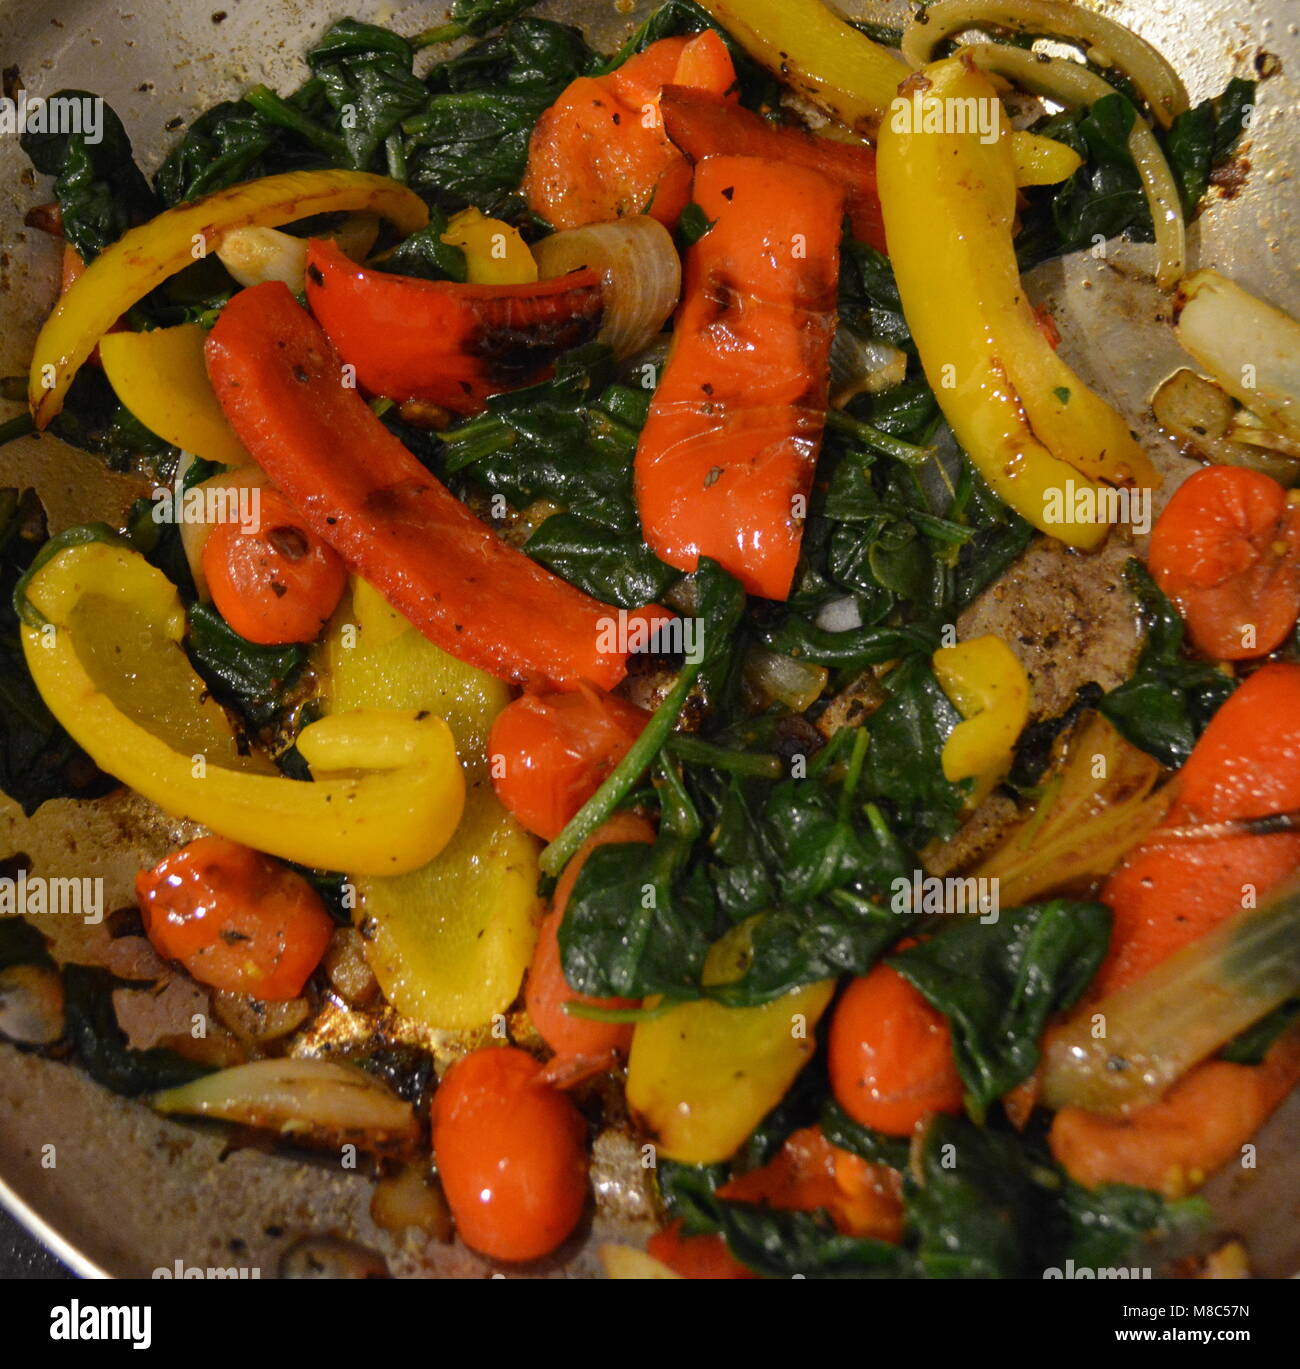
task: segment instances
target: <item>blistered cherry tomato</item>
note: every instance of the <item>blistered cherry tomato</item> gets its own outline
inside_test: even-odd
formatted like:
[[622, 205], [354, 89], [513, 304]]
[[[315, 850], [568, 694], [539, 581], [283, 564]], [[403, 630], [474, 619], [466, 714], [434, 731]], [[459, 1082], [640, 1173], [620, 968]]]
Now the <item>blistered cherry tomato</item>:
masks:
[[568, 1096], [539, 1079], [542, 1067], [531, 1055], [512, 1047], [487, 1047], [456, 1061], [438, 1087], [431, 1110], [432, 1140], [442, 1185], [461, 1237], [467, 1246], [490, 1258], [513, 1262], [537, 1259], [558, 1247], [577, 1226], [588, 1195], [584, 1121]]
[[304, 878], [265, 855], [222, 837], [208, 836], [192, 842], [136, 876], [136, 892], [146, 932], [158, 953], [182, 964], [197, 981], [226, 992], [247, 994], [264, 1001], [294, 999], [326, 951], [334, 926], [320, 898]]
[[832, 1088], [839, 1105], [858, 1122], [890, 1135], [907, 1136], [927, 1114], [961, 1112], [964, 1091], [953, 1057], [949, 1024], [905, 978], [883, 963], [851, 983], [837, 1005], [830, 1029], [828, 1059]]
[[347, 585], [347, 571], [342, 558], [309, 530], [286, 500], [272, 488], [260, 487], [258, 527], [255, 531], [236, 522], [217, 523], [211, 530], [203, 547], [202, 565], [216, 609], [233, 630], [250, 641], [267, 646], [313, 641], [332, 615]]
[[488, 750], [496, 793], [501, 801], [528, 830], [548, 841], [553, 840], [626, 753], [647, 723], [649, 714], [626, 702], [588, 687], [576, 693], [520, 696], [499, 714], [490, 733]]

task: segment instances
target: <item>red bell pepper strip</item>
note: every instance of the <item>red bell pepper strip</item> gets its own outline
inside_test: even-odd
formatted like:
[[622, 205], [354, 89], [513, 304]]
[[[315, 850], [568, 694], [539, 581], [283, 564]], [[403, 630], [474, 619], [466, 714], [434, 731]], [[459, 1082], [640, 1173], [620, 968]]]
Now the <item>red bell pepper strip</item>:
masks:
[[1300, 866], [1300, 833], [1281, 831], [1268, 834], [1215, 835], [1169, 841], [1164, 832], [1300, 810], [1300, 665], [1269, 664], [1256, 671], [1232, 694], [1213, 717], [1175, 780], [1176, 796], [1163, 821], [1108, 880], [1099, 897], [1115, 913], [1110, 948], [1093, 987], [1102, 998], [1123, 988], [1242, 908], [1249, 892], [1258, 902]]
[[1283, 643], [1300, 617], [1300, 508], [1289, 491], [1264, 473], [1238, 467], [1212, 466], [1195, 471], [1176, 491], [1152, 530], [1148, 566], [1161, 591], [1174, 601], [1186, 621], [1191, 642], [1203, 653], [1224, 660], [1244, 660], [1268, 655]]
[[494, 286], [423, 280], [361, 268], [330, 242], [313, 238], [308, 247], [306, 289], [308, 305], [346, 362], [354, 366], [358, 383], [364, 391], [399, 401], [424, 400], [465, 415], [482, 411], [488, 395], [544, 380], [559, 353], [592, 340], [598, 331], [603, 305], [599, 275], [587, 269], [527, 285]]
[[793, 127], [781, 127], [744, 108], [701, 90], [670, 84], [663, 89], [659, 104], [667, 136], [694, 164], [710, 156], [731, 155], [755, 157], [809, 167], [822, 173], [845, 191], [845, 207], [855, 237], [882, 252], [887, 250], [882, 212], [877, 187], [875, 150], [867, 145], [837, 141]]
[[[382, 424], [358, 392], [343, 383], [343, 363], [323, 331], [281, 282], [241, 290], [225, 307], [205, 346], [208, 372], [217, 395], [237, 434], [279, 491], [298, 509], [305, 523], [433, 642], [458, 658], [502, 678], [528, 684], [574, 687], [583, 680], [611, 690], [626, 674], [626, 651], [604, 649], [616, 642], [618, 612], [577, 590], [505, 543], [444, 488]], [[666, 610], [642, 611], [650, 620], [667, 620]]]
[[531, 209], [557, 229], [568, 229], [630, 215], [647, 214], [672, 228], [689, 200], [692, 175], [690, 164], [665, 135], [658, 107], [660, 89], [668, 83], [697, 86], [722, 98], [735, 86], [735, 70], [724, 42], [710, 29], [692, 39], [663, 38], [606, 76], [574, 80], [539, 120], [532, 135], [523, 189]]
[[751, 593], [778, 600], [787, 597], [798, 559], [803, 519], [824, 424], [828, 386], [828, 359], [834, 323], [843, 192], [817, 171], [785, 163], [742, 157], [715, 157], [699, 163], [694, 197], [712, 226], [687, 254], [683, 303], [675, 322], [672, 348], [634, 459], [636, 492], [645, 540], [662, 560], [685, 571], [694, 570], [701, 554], [715, 559]]

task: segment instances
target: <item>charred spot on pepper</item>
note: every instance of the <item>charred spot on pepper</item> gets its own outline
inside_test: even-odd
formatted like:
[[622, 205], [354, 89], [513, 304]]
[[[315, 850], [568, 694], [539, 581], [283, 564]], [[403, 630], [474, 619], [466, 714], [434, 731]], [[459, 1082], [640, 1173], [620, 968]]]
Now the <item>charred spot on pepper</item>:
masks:
[[567, 300], [573, 311], [551, 317], [534, 315], [518, 326], [503, 317], [497, 325], [489, 319], [467, 343], [467, 352], [485, 363], [486, 379], [491, 385], [512, 386], [539, 377], [557, 354], [583, 345], [593, 340], [599, 329], [603, 305], [599, 285], [575, 290]]

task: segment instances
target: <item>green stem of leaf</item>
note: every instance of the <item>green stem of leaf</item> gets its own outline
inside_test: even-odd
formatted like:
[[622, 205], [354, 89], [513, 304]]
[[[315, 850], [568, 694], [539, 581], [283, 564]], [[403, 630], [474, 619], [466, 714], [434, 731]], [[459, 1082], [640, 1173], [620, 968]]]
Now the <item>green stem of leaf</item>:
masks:
[[686, 734], [677, 733], [669, 737], [666, 749], [676, 758], [691, 764], [703, 765], [724, 772], [746, 777], [780, 779], [784, 771], [780, 758], [773, 754], [747, 752], [721, 747]]
[[466, 29], [460, 23], [449, 23], [422, 31], [409, 40], [414, 50], [421, 50], [427, 47], [452, 42], [465, 35]]
[[701, 670], [700, 662], [686, 665], [637, 740], [602, 784], [552, 843], [543, 850], [538, 864], [545, 875], [557, 877], [587, 839], [611, 816], [626, 794], [662, 749]]
[[872, 451], [888, 456], [912, 467], [922, 467], [935, 460], [935, 453], [932, 448], [916, 445], [884, 432], [839, 410], [831, 410], [826, 417], [828, 425], [854, 437], [865, 447]]
[[634, 1024], [659, 1018], [679, 1004], [682, 1000], [666, 997], [653, 1007], [607, 1008], [597, 1004], [571, 1000], [564, 1003], [563, 1010], [566, 1014], [580, 1019], [612, 1024]]
[[259, 84], [250, 89], [243, 99], [270, 122], [293, 132], [332, 159], [346, 160], [346, 147], [342, 138], [317, 124], [288, 102], [264, 85]]
[[18, 438], [31, 434], [35, 431], [34, 421], [29, 413], [22, 413], [0, 425], [0, 446]]

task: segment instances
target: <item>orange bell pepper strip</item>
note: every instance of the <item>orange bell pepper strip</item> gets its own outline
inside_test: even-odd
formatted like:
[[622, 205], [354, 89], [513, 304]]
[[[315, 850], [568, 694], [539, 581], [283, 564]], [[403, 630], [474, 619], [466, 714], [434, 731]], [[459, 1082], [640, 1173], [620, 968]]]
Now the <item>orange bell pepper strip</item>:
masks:
[[660, 91], [666, 84], [698, 85], [721, 98], [735, 86], [735, 71], [725, 44], [712, 29], [691, 38], [669, 38], [658, 41], [606, 76], [575, 79], [539, 120], [532, 135], [523, 191], [531, 209], [557, 229], [568, 229], [630, 215], [646, 214], [673, 228], [690, 198], [692, 167], [665, 134], [658, 106]]
[[308, 247], [305, 289], [309, 307], [366, 392], [402, 401], [422, 399], [464, 415], [482, 412], [488, 394], [523, 387], [547, 377], [558, 354], [593, 339], [598, 329], [603, 307], [599, 275], [587, 268], [558, 278], [524, 285], [474, 285], [417, 279], [361, 268], [329, 241], [313, 238]]
[[861, 1238], [873, 1238], [897, 1244], [903, 1234], [902, 1174], [886, 1165], [872, 1163], [827, 1141], [820, 1127], [814, 1126], [795, 1131], [765, 1166], [731, 1179], [717, 1190], [718, 1198], [768, 1206], [774, 1209], [809, 1212], [826, 1210], [840, 1233]]
[[1208, 1177], [1233, 1159], [1300, 1080], [1300, 1034], [1293, 1029], [1273, 1044], [1261, 1064], [1254, 1066], [1213, 1059], [1198, 1066], [1176, 1083], [1162, 1099], [1125, 1117], [1102, 1115], [1071, 1106], [1056, 1113], [1048, 1136], [1053, 1158], [1078, 1182], [1089, 1188], [1116, 1182], [1155, 1190], [1174, 1200], [1200, 1187]]
[[736, 73], [725, 43], [714, 29], [706, 29], [692, 37], [677, 36], [658, 40], [601, 79], [624, 103], [641, 113], [647, 104], [657, 104], [661, 89], [670, 84], [692, 87], [722, 97], [733, 92], [736, 84]]
[[716, 1233], [693, 1235], [685, 1233], [682, 1220], [677, 1219], [650, 1237], [647, 1243], [647, 1252], [683, 1279], [708, 1280], [735, 1280], [754, 1279], [758, 1277], [735, 1259], [731, 1254], [724, 1238]]
[[1300, 835], [1284, 832], [1168, 840], [1162, 831], [1300, 810], [1300, 665], [1274, 664], [1259, 669], [1229, 697], [1207, 727], [1175, 781], [1178, 792], [1164, 819], [1103, 887], [1101, 898], [1115, 913], [1110, 949], [1094, 987], [1104, 997], [1126, 986], [1242, 908], [1248, 888], [1259, 902], [1300, 865]]
[[717, 155], [741, 155], [809, 167], [822, 173], [845, 190], [845, 207], [855, 237], [882, 252], [887, 251], [881, 206], [876, 183], [876, 151], [865, 143], [841, 142], [791, 126], [781, 127], [742, 107], [727, 102], [706, 91], [671, 85], [665, 87], [658, 102], [667, 135], [693, 164]]
[[691, 572], [702, 554], [716, 560], [751, 593], [778, 600], [788, 596], [799, 553], [803, 519], [824, 424], [828, 386], [828, 356], [834, 328], [843, 192], [817, 171], [781, 162], [728, 156], [708, 158], [697, 168], [695, 198], [711, 227], [687, 253], [683, 304], [676, 319], [672, 348], [634, 459], [636, 493], [645, 540], [663, 561]]
[[[618, 612], [577, 590], [507, 544], [455, 499], [381, 423], [359, 393], [342, 383], [342, 363], [325, 333], [279, 281], [238, 292], [224, 309], [206, 344], [206, 361], [215, 392], [240, 439], [280, 492], [299, 510], [305, 524], [435, 644], [462, 660], [506, 680], [573, 688], [583, 679], [610, 690], [626, 675], [626, 652], [608, 649]], [[652, 609], [648, 618], [667, 619], [664, 609]]]

